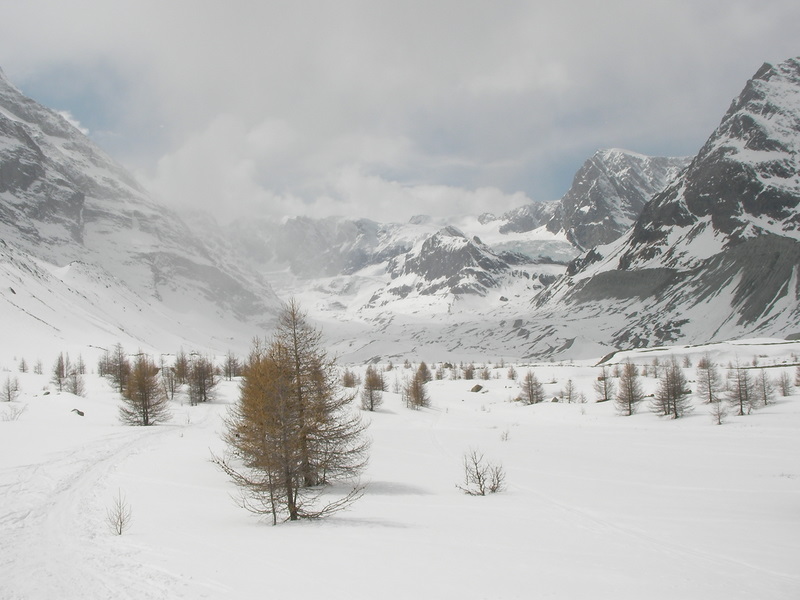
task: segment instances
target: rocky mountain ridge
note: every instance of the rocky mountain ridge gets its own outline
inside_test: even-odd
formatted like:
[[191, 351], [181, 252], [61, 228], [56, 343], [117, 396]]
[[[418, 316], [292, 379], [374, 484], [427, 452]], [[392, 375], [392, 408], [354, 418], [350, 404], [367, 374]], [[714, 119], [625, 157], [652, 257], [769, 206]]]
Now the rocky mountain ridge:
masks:
[[749, 81], [685, 172], [647, 204], [633, 228], [615, 243], [593, 249], [571, 265], [567, 276], [536, 299], [535, 311], [567, 306], [576, 311], [599, 302], [608, 304], [608, 310], [628, 314], [628, 324], [610, 335], [614, 345], [655, 345], [675, 340], [706, 341], [742, 335], [787, 336], [800, 334], [800, 236], [798, 225], [800, 218], [800, 59], [791, 59], [777, 65], [764, 65]]

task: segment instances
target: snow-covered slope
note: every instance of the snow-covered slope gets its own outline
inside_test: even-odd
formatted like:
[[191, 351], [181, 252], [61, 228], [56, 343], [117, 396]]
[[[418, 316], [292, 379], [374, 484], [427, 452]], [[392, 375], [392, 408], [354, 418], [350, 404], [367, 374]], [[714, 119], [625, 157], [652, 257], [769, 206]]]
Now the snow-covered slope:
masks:
[[[631, 417], [616, 416], [612, 402], [595, 403], [596, 358], [587, 362], [516, 364], [517, 380], [508, 379], [508, 365], [488, 364], [490, 379], [469, 381], [447, 377], [427, 383], [431, 408], [409, 411], [392, 388], [412, 371], [400, 367], [384, 373], [389, 387], [378, 410], [369, 414], [372, 443], [364, 496], [347, 511], [319, 521], [286, 523], [273, 527], [240, 508], [235, 486], [209, 461], [209, 451], [222, 452], [221, 422], [237, 393], [237, 381], [223, 383], [215, 402], [190, 407], [182, 391], [172, 403], [173, 420], [157, 427], [125, 427], [117, 421], [118, 396], [107, 382], [87, 375], [85, 398], [48, 390], [48, 376], [3, 371], [19, 379], [20, 399], [0, 406], [0, 597], [11, 600], [124, 598], [162, 600], [256, 599], [271, 596], [400, 600], [411, 598], [516, 598], [649, 600], [758, 598], [796, 600], [799, 590], [800, 520], [796, 503], [800, 490], [800, 395], [798, 391], [746, 416], [729, 415], [718, 427], [699, 397], [691, 399], [695, 410], [679, 420], [664, 420], [643, 406]], [[748, 366], [757, 361], [772, 379], [783, 373], [793, 376], [800, 345], [757, 342], [640, 351], [612, 357], [611, 364], [628, 359], [641, 368], [671, 355], [696, 361], [706, 352], [722, 367], [735, 357]], [[455, 487], [463, 484], [463, 456], [474, 447], [505, 470], [507, 490], [482, 497], [468, 496]], [[528, 406], [510, 400], [521, 393], [519, 382], [530, 369], [543, 384], [550, 399], [569, 383], [589, 400], [586, 404], [544, 403]], [[120, 493], [132, 512], [131, 527], [120, 536], [112, 535], [104, 520]], [[644, 393], [655, 392], [657, 378], [641, 377]]]
[[[58, 114], [25, 97], [0, 74], [0, 235], [5, 251], [2, 256], [4, 271], [15, 274], [17, 294], [25, 292], [27, 270], [19, 265], [39, 261], [45, 270], [83, 271], [87, 278], [60, 282], [73, 291], [66, 295], [51, 287], [39, 272], [31, 271], [31, 286], [39, 286], [36, 297], [51, 308], [52, 316], [30, 306], [25, 309], [52, 328], [58, 328], [55, 315], [73, 310], [70, 298], [79, 297], [92, 317], [85, 322], [86, 333], [124, 330], [144, 344], [152, 341], [147, 328], [118, 316], [105, 323], [110, 307], [118, 296], [127, 298], [129, 310], [142, 311], [156, 322], [160, 313], [171, 315], [159, 324], [178, 337], [185, 326], [208, 348], [228, 328], [241, 333], [252, 327], [263, 328], [273, 315], [278, 301], [267, 282], [235, 261], [221, 262], [178, 216], [152, 200], [132, 177]], [[17, 319], [13, 295], [6, 286], [0, 292], [4, 301], [4, 322]], [[101, 283], [83, 292], [88, 280]], [[107, 292], [94, 296], [104, 285]]]

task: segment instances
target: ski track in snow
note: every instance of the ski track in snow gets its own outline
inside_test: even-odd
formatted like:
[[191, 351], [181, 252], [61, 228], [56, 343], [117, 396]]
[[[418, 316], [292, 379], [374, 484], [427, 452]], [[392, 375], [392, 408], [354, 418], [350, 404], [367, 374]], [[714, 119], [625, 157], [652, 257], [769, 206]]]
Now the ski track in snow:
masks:
[[0, 571], [5, 573], [1, 596], [10, 600], [33, 598], [174, 598], [172, 591], [180, 582], [176, 577], [141, 562], [137, 552], [114, 547], [119, 537], [109, 538], [102, 508], [96, 509], [107, 500], [98, 496], [108, 475], [126, 458], [153, 444], [162, 436], [175, 430], [167, 428], [134, 428], [120, 430], [94, 440], [63, 455], [13, 469], [12, 482], [5, 484], [0, 492], [6, 510], [0, 519], [0, 527], [4, 532], [0, 547]]

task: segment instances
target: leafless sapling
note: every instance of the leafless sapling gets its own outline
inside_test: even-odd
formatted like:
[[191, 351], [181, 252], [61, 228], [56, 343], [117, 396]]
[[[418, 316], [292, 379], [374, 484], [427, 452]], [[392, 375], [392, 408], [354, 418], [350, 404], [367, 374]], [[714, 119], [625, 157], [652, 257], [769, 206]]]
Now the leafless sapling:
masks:
[[120, 489], [114, 499], [111, 506], [107, 509], [106, 518], [106, 523], [110, 530], [115, 535], [121, 535], [129, 529], [132, 523], [132, 509]]

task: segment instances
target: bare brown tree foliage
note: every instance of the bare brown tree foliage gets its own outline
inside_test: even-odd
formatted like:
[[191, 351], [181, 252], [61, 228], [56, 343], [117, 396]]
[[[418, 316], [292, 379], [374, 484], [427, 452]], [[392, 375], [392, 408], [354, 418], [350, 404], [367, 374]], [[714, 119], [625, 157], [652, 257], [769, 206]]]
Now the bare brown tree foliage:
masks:
[[176, 381], [178, 386], [186, 384], [189, 379], [190, 365], [190, 361], [189, 357], [183, 349], [182, 347], [176, 356], [174, 367]]
[[416, 373], [418, 378], [422, 380], [425, 383], [432, 381], [433, 377], [431, 372], [427, 364], [423, 360], [419, 365]]
[[470, 363], [463, 366], [463, 378], [466, 380], [473, 380], [475, 373], [475, 368], [474, 364]]
[[346, 388], [354, 388], [358, 386], [358, 379], [356, 375], [352, 370], [348, 368], [343, 371], [341, 379], [342, 386]]
[[63, 391], [66, 384], [68, 369], [68, 364], [69, 360], [67, 355], [66, 359], [63, 353], [60, 352], [53, 367], [51, 381], [59, 392]]
[[126, 382], [122, 395], [122, 404], [119, 410], [119, 417], [122, 422], [129, 425], [149, 426], [164, 422], [170, 418], [170, 413], [167, 395], [159, 379], [159, 369], [150, 357], [140, 353], [136, 357], [130, 372], [126, 378]]
[[106, 523], [110, 530], [115, 535], [121, 535], [130, 528], [132, 521], [132, 510], [125, 497], [122, 494], [120, 489], [111, 506], [107, 509], [106, 518]]
[[767, 373], [766, 369], [760, 368], [758, 374], [755, 379], [755, 389], [759, 403], [765, 406], [773, 402], [775, 395], [775, 385], [774, 383]]
[[122, 393], [124, 389], [126, 380], [131, 368], [127, 354], [121, 344], [117, 343], [114, 347], [109, 356], [108, 372], [118, 392]]
[[790, 375], [785, 371], [781, 371], [778, 382], [778, 385], [782, 396], [785, 397], [792, 395], [794, 392], [794, 386], [791, 379]]
[[796, 386], [800, 386], [800, 365], [795, 366], [795, 380], [794, 382]]
[[561, 391], [561, 397], [565, 402], [570, 403], [576, 402], [578, 400], [578, 396], [576, 388], [572, 379], [570, 377], [567, 381], [564, 387]]
[[718, 403], [721, 399], [723, 388], [722, 378], [716, 365], [707, 353], [699, 360], [696, 371], [697, 389], [698, 396], [706, 403]]
[[728, 386], [727, 399], [733, 408], [737, 411], [736, 415], [742, 416], [750, 413], [755, 404], [755, 392], [751, 375], [748, 369], [742, 366], [738, 358], [728, 373]]
[[596, 402], [606, 402], [613, 399], [615, 391], [615, 384], [610, 371], [607, 366], [602, 366], [600, 373], [593, 385], [593, 388], [596, 394]]
[[513, 365], [512, 365], [508, 367], [507, 376], [507, 378], [513, 381], [517, 380], [517, 372]]
[[521, 383], [521, 393], [519, 397], [519, 400], [528, 405], [540, 403], [544, 401], [544, 390], [543, 386], [533, 371], [528, 370]]
[[617, 395], [615, 399], [615, 405], [619, 414], [627, 416], [633, 415], [636, 410], [638, 404], [643, 398], [643, 394], [637, 368], [632, 362], [628, 361], [621, 366]]
[[189, 360], [188, 381], [189, 400], [191, 405], [195, 405], [213, 400], [216, 387], [219, 381], [213, 364], [211, 359], [198, 354], [193, 354]]
[[659, 358], [655, 357], [652, 361], [651, 370], [652, 376], [655, 378], [659, 378], [661, 373], [661, 364]]
[[226, 380], [230, 381], [235, 377], [240, 377], [241, 365], [239, 359], [232, 351], [227, 351], [223, 365], [223, 374]]
[[406, 405], [410, 408], [417, 409], [430, 406], [430, 397], [425, 386], [428, 380], [426, 375], [426, 371], [418, 369], [413, 377], [406, 381], [403, 392], [403, 395], [406, 401]]
[[[227, 418], [225, 438], [230, 450], [227, 456], [213, 459], [241, 489], [243, 506], [255, 513], [271, 515], [274, 525], [280, 517], [290, 520], [320, 517], [346, 507], [361, 495], [363, 488], [357, 484], [357, 478], [366, 465], [369, 444], [364, 435], [365, 425], [351, 407], [353, 396], [342, 392], [334, 361], [328, 358], [321, 346], [321, 333], [308, 323], [298, 304], [292, 299], [282, 310], [277, 330], [268, 348], [256, 341], [243, 374], [239, 399]], [[354, 484], [350, 492], [331, 501], [323, 502], [323, 484], [344, 481]]]
[[651, 409], [659, 414], [677, 419], [685, 414], [690, 409], [689, 394], [687, 387], [687, 382], [682, 369], [675, 358], [671, 357], [669, 361], [664, 365], [657, 390], [651, 405]]
[[362, 408], [369, 411], [373, 411], [382, 404], [383, 394], [386, 388], [383, 373], [371, 365], [367, 367], [364, 379], [364, 384], [361, 393], [361, 402]]
[[464, 480], [463, 484], [455, 486], [468, 495], [479, 496], [484, 496], [488, 493], [496, 493], [502, 491], [505, 487], [505, 472], [502, 465], [490, 463], [485, 460], [483, 453], [476, 449], [472, 449], [463, 456]]

